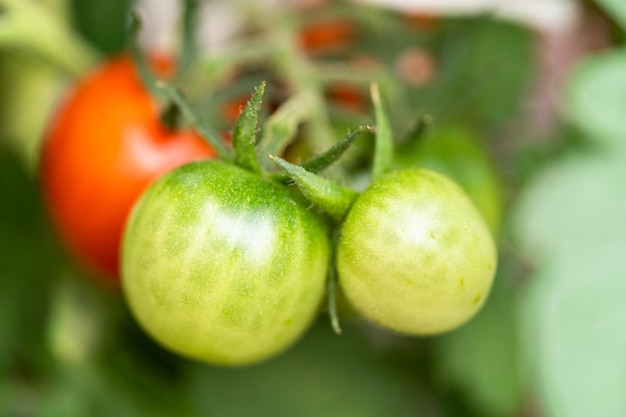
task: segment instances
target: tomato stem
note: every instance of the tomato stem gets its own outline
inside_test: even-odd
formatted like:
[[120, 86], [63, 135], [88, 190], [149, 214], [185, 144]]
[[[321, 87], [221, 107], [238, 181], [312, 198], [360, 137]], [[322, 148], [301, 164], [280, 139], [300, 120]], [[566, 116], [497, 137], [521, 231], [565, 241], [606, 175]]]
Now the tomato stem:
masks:
[[433, 123], [433, 119], [432, 115], [428, 114], [423, 114], [414, 121], [412, 126], [404, 136], [402, 143], [406, 143], [411, 144], [417, 143], [424, 135]]
[[303, 91], [292, 96], [286, 101], [271, 115], [267, 119], [264, 126], [264, 131], [258, 145], [259, 154], [281, 154], [287, 146], [295, 137], [297, 133], [299, 125], [310, 116], [310, 110], [313, 105], [314, 99], [309, 91]]
[[226, 146], [217, 133], [200, 121], [198, 117], [180, 93], [173, 87], [162, 81], [157, 81], [156, 86], [160, 90], [173, 102], [177, 105], [182, 115], [190, 126], [196, 130], [216, 152], [221, 159], [228, 161], [233, 161], [234, 158], [232, 150]]
[[182, 24], [182, 41], [181, 52], [176, 78], [177, 80], [181, 79], [192, 66], [197, 56], [198, 47], [196, 40], [196, 35], [198, 24], [198, 18], [199, 0], [185, 0], [183, 5]]
[[141, 19], [137, 12], [133, 12], [131, 16], [132, 17], [129, 37], [130, 38], [129, 47], [138, 69], [139, 73], [144, 85], [155, 98], [162, 100], [168, 100], [176, 106], [186, 120], [208, 143], [213, 148], [220, 158], [230, 161], [234, 160], [232, 151], [226, 146], [217, 133], [201, 122], [191, 107], [182, 96], [179, 91], [165, 82], [156, 78], [151, 70], [146, 57], [141, 48], [138, 41], [138, 34], [141, 27]]
[[314, 62], [312, 65], [313, 74], [321, 83], [328, 84], [348, 83], [358, 85], [367, 88], [374, 82], [387, 84], [391, 82], [391, 75], [383, 68], [376, 67], [374, 68], [362, 68], [349, 63], [339, 62]]
[[[341, 327], [337, 310], [336, 295], [337, 284], [336, 257], [335, 258], [337, 237], [335, 236], [332, 243], [331, 257], [328, 275], [327, 290], [327, 296], [328, 310], [332, 329], [337, 335], [341, 335], [343, 332]], [[334, 234], [338, 235], [338, 233]]]
[[[310, 145], [314, 151], [325, 149], [334, 142], [334, 136], [323, 93], [323, 87], [316, 76], [313, 65], [305, 55], [297, 41], [297, 34], [290, 21], [286, 21], [270, 29], [272, 35], [269, 40], [276, 48], [275, 52], [269, 57], [273, 65], [293, 90], [293, 100], [288, 107], [293, 114], [299, 116], [299, 120], [292, 119], [292, 123], [289, 127], [292, 133], [292, 140], [300, 123], [306, 122], [305, 127], [308, 131], [305, 137], [311, 139]], [[280, 154], [289, 141], [284, 141], [281, 145], [283, 149], [268, 149], [268, 154]], [[268, 132], [268, 135], [276, 135], [276, 130]], [[271, 136], [266, 139], [272, 142]]]
[[157, 86], [158, 81], [153, 72], [150, 66], [147, 58], [139, 43], [139, 34], [142, 24], [141, 17], [137, 11], [133, 11], [131, 14], [131, 21], [129, 31], [129, 48], [144, 87], [148, 90], [153, 97], [162, 100], [167, 99], [164, 93], [158, 85]]

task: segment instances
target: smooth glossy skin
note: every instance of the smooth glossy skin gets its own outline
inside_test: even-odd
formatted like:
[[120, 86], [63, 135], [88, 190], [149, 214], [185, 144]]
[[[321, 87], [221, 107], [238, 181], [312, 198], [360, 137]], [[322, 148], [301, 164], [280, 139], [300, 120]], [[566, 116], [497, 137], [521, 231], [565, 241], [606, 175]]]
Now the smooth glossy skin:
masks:
[[259, 361], [275, 355], [295, 342], [315, 318], [325, 289], [329, 255], [329, 246], [326, 229], [320, 219], [304, 205], [294, 200], [292, 194], [283, 186], [237, 167], [219, 161], [190, 163], [173, 171], [153, 184], [139, 201], [128, 223], [123, 243], [122, 274], [123, 291], [134, 315], [143, 328], [165, 347], [186, 356], [215, 364], [238, 365]]
[[140, 83], [130, 58], [123, 56], [106, 63], [78, 85], [73, 93], [56, 114], [44, 144], [41, 162], [41, 178], [45, 199], [53, 221], [70, 250], [86, 265], [113, 282], [118, 281], [119, 247], [123, 227], [132, 206], [141, 193], [152, 181], [173, 168], [189, 161], [212, 157], [214, 153], [204, 140], [190, 131], [170, 131], [161, 124], [155, 103]]
[[481, 308], [489, 293], [496, 268], [497, 256], [493, 238], [482, 217], [462, 189], [449, 179], [432, 171], [414, 168], [390, 173], [377, 180], [359, 196], [349, 211], [342, 229], [337, 251], [337, 266], [339, 282], [347, 298], [356, 310], [375, 323], [397, 332], [412, 335], [432, 335], [452, 330], [467, 321]]

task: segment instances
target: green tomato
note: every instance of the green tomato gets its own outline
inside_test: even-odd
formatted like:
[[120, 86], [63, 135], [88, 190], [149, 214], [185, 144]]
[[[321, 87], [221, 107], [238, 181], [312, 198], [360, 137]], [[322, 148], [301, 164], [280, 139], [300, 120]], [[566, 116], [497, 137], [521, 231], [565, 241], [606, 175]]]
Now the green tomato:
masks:
[[337, 248], [337, 269], [339, 282], [347, 298], [356, 310], [372, 321], [397, 332], [412, 335], [432, 335], [452, 330], [467, 321], [481, 308], [489, 293], [496, 268], [497, 256], [494, 240], [482, 217], [464, 191], [455, 183], [443, 175], [425, 169], [413, 168], [389, 173], [372, 183], [356, 200], [345, 218]]
[[326, 228], [322, 220], [294, 198], [287, 188], [241, 168], [219, 161], [205, 161], [186, 165], [167, 174], [150, 187], [134, 208], [124, 234], [121, 266], [123, 291], [133, 314], [146, 331], [164, 346], [185, 356], [217, 364], [245, 364], [266, 359], [285, 349], [299, 338], [316, 317], [325, 288], [329, 256], [329, 245]]
[[420, 138], [412, 148], [401, 150], [397, 154], [394, 161], [396, 168], [418, 167], [430, 169], [448, 176], [460, 185], [467, 193], [483, 216], [494, 235], [498, 234], [502, 221], [504, 208], [502, 187], [497, 173], [484, 148], [470, 130], [460, 127], [449, 127], [436, 130], [425, 138]]

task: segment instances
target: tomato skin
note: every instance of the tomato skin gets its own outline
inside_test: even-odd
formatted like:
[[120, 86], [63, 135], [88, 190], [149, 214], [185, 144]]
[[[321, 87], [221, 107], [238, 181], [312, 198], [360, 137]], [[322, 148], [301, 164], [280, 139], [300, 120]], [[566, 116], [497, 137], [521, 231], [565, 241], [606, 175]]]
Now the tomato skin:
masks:
[[185, 356], [210, 363], [226, 365], [241, 365], [263, 360], [276, 354], [294, 343], [316, 317], [325, 288], [329, 256], [329, 245], [326, 228], [319, 217], [293, 198], [291, 193], [283, 186], [235, 166], [219, 161], [204, 161], [185, 165], [167, 174], [153, 184], [137, 203], [127, 225], [123, 241], [122, 264], [122, 289], [132, 312], [143, 328], [164, 346]]
[[156, 104], [141, 83], [130, 58], [125, 55], [107, 62], [77, 85], [73, 93], [63, 105], [50, 126], [42, 151], [40, 171], [44, 197], [53, 222], [70, 251], [87, 266], [112, 282], [118, 281], [119, 247], [123, 226], [134, 202], [149, 183], [164, 173], [179, 165], [190, 161], [214, 156], [213, 150], [197, 135], [189, 130], [171, 131], [161, 124]]
[[451, 330], [470, 319], [480, 308], [488, 296], [495, 272], [497, 257], [494, 241], [483, 219], [461, 188], [443, 175], [423, 169], [414, 168], [391, 172], [377, 180], [357, 198], [347, 215], [343, 225], [337, 251], [337, 268], [339, 282], [347, 298], [357, 311], [374, 322], [397, 332], [412, 335], [432, 335]]

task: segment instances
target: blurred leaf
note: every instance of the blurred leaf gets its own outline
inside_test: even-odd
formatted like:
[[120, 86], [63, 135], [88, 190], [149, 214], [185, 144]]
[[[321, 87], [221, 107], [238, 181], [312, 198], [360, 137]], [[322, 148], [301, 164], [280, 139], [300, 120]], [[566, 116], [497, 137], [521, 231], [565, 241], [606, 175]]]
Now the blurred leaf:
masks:
[[[194, 416], [186, 402], [186, 397], [181, 390], [181, 373], [170, 367], [179, 360], [156, 346], [131, 321], [118, 294], [94, 293], [87, 296], [86, 304], [94, 304], [91, 311], [84, 310], [85, 315], [105, 312], [99, 310], [105, 306], [108, 322], [103, 324], [101, 320], [92, 321], [93, 328], [86, 333], [100, 333], [97, 349], [88, 349], [87, 354], [71, 355], [54, 348], [55, 361], [34, 380], [17, 380], [7, 386], [6, 391], [0, 385], [0, 401], [5, 393], [11, 400], [6, 406], [6, 415], [49, 417], [81, 417], [85, 416], [100, 417], [138, 417], [146, 415], [160, 417]], [[81, 333], [86, 329], [63, 329], [69, 336], [74, 335], [79, 342], [86, 337]], [[83, 293], [97, 288], [81, 281], [73, 281], [68, 285], [81, 287]], [[87, 335], [87, 343], [91, 342], [91, 335]], [[63, 302], [68, 301], [67, 297], [57, 300]], [[0, 406], [0, 416], [4, 412]], [[102, 299], [96, 300], [99, 295]]]
[[436, 354], [440, 375], [443, 384], [447, 389], [459, 391], [467, 402], [483, 416], [492, 416], [496, 417], [511, 416], [519, 409], [523, 392], [520, 357], [515, 318], [515, 291], [511, 277], [501, 265], [499, 274], [496, 278], [492, 292], [482, 311], [467, 324], [457, 330], [438, 339]]
[[134, 3], [132, 0], [70, 0], [73, 12], [73, 16], [74, 24], [80, 33], [102, 51], [108, 54], [113, 54], [124, 49], [126, 45], [128, 15], [130, 8]]
[[617, 50], [587, 58], [577, 67], [570, 81], [565, 101], [571, 121], [575, 123], [591, 136], [591, 139], [613, 144], [617, 141], [623, 142], [626, 135], [626, 75], [626, 50]]
[[461, 117], [489, 127], [500, 124], [508, 120], [520, 110], [526, 92], [534, 70], [534, 45], [531, 33], [522, 27], [488, 18], [472, 19], [451, 22], [436, 48], [438, 52], [439, 71], [435, 83], [424, 92], [419, 92], [416, 96], [420, 103], [420, 110], [433, 114], [436, 121]]
[[529, 350], [539, 388], [540, 396], [548, 417], [581, 417], [586, 416], [605, 417], [626, 415], [626, 399], [623, 390], [626, 385], [626, 374], [623, 368], [626, 345], [626, 306], [623, 301], [626, 296], [626, 283], [623, 278], [626, 267], [624, 252], [626, 248], [622, 246], [605, 252], [581, 253], [561, 261], [543, 266], [532, 283], [528, 297], [524, 300], [523, 311], [526, 315], [524, 348]]
[[597, 152], [584, 154], [579, 152], [568, 155], [536, 178], [523, 197], [516, 214], [514, 226], [520, 245], [540, 263], [522, 303], [523, 347], [539, 386], [539, 394], [548, 417], [603, 417], [626, 415], [626, 399], [622, 390], [626, 385], [626, 374], [623, 369], [626, 335], [623, 330], [626, 326], [626, 279], [626, 196], [622, 180], [626, 177], [626, 147], [622, 146], [610, 153]]
[[623, 29], [626, 30], [626, 3], [622, 0], [596, 0], [597, 3], [610, 15], [620, 24]]
[[513, 227], [517, 238], [528, 254], [539, 262], [558, 256], [570, 256], [582, 250], [586, 251], [590, 250], [597, 251], [612, 245], [623, 245], [625, 241], [626, 223], [626, 205], [623, 182], [626, 175], [626, 147], [622, 147], [610, 153], [598, 150], [583, 152], [579, 150], [571, 152], [538, 176], [523, 193], [521, 200], [517, 205], [517, 215]]
[[139, 368], [141, 376], [138, 380], [134, 374], [138, 371], [135, 363], [126, 363], [125, 369], [114, 366], [107, 368], [110, 363], [89, 363], [82, 366], [65, 366], [59, 369], [57, 374], [48, 381], [48, 387], [39, 400], [37, 416], [44, 417], [81, 417], [85, 416], [98, 417], [134, 417], [147, 416], [163, 417], [190, 416], [182, 404], [180, 393], [173, 386], [169, 386], [161, 380], [150, 379], [151, 373]]
[[409, 407], [411, 402], [416, 400], [418, 393], [408, 391], [404, 377], [383, 362], [370, 348], [368, 342], [357, 335], [358, 331], [351, 328], [346, 330], [342, 336], [336, 336], [325, 321], [320, 325], [315, 327], [297, 346], [271, 361], [260, 365], [239, 369], [225, 369], [209, 367], [199, 367], [191, 372], [192, 377], [189, 388], [199, 410], [214, 417], [232, 417], [253, 415], [279, 417], [317, 417], [321, 416], [328, 417], [379, 417], [416, 415]]
[[60, 253], [42, 212], [42, 205], [35, 182], [27, 173], [20, 159], [0, 146], [0, 193], [2, 200], [0, 208], [0, 309], [0, 374], [7, 372], [8, 368], [27, 365], [28, 370], [45, 355], [45, 326], [47, 321], [48, 303], [48, 295], [51, 285], [51, 277], [58, 266]]
[[49, 118], [54, 110], [56, 102], [67, 81], [66, 77], [50, 64], [27, 55], [14, 52], [7, 52], [0, 55], [0, 88], [2, 92], [0, 96], [0, 140], [8, 140], [10, 145], [18, 152], [32, 171], [36, 165], [43, 134]]

